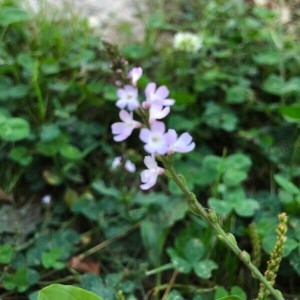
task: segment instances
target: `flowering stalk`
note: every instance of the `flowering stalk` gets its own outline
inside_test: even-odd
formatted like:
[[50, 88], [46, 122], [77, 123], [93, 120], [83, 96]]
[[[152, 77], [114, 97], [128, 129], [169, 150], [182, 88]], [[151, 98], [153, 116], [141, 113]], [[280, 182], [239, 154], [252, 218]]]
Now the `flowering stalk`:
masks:
[[273, 284], [267, 280], [257, 268], [251, 261], [250, 256], [246, 251], [242, 251], [238, 246], [234, 236], [230, 233], [226, 233], [220, 225], [218, 219], [218, 217], [214, 211], [207, 212], [201, 204], [197, 200], [195, 194], [190, 191], [187, 186], [184, 178], [181, 174], [177, 174], [170, 162], [170, 160], [165, 157], [159, 157], [167, 171], [167, 173], [181, 190], [186, 197], [191, 211], [195, 214], [199, 216], [209, 224], [215, 232], [220, 240], [221, 240], [235, 253], [251, 272], [272, 295], [278, 300], [284, 300], [284, 299], [279, 291], [273, 288]]
[[[287, 217], [285, 213], [282, 213], [278, 215], [279, 221], [276, 231], [277, 233], [277, 240], [273, 250], [272, 251], [270, 255], [270, 259], [267, 263], [267, 269], [265, 272], [265, 277], [272, 286], [274, 285], [280, 263], [282, 259], [284, 249], [284, 245], [287, 238], [286, 236], [287, 228]], [[264, 285], [260, 284], [260, 287], [257, 300], [262, 300], [266, 298], [269, 294], [269, 292]]]
[[[142, 68], [133, 68], [127, 75], [126, 79], [117, 91], [118, 100], [115, 105], [121, 109], [119, 115], [122, 122], [115, 122], [111, 127], [115, 142], [121, 142], [127, 139], [135, 129], [140, 129], [139, 138], [144, 144], [144, 150], [149, 154], [143, 159], [147, 169], [141, 172], [141, 189], [146, 190], [152, 188], [156, 183], [159, 175], [165, 174], [173, 180], [185, 195], [191, 211], [195, 214], [199, 216], [211, 226], [219, 238], [237, 255], [253, 274], [277, 300], [283, 300], [281, 293], [273, 288], [272, 284], [264, 277], [250, 260], [250, 256], [246, 251], [242, 251], [238, 246], [234, 236], [230, 233], [226, 233], [220, 225], [217, 214], [213, 211], [207, 212], [205, 208], [197, 201], [195, 194], [190, 191], [187, 186], [184, 178], [181, 174], [177, 174], [172, 165], [171, 158], [174, 153], [186, 153], [191, 151], [196, 147], [190, 134], [186, 132], [179, 136], [174, 129], [167, 129], [165, 125], [161, 120], [169, 114], [170, 108], [176, 101], [168, 98], [169, 90], [164, 86], [157, 87], [155, 83], [149, 83], [145, 89], [145, 100], [140, 104], [138, 93], [137, 83], [142, 74]], [[134, 120], [134, 112], [140, 117], [141, 122]], [[156, 160], [162, 163], [164, 168], [160, 167]], [[131, 80], [131, 84], [127, 83]]]

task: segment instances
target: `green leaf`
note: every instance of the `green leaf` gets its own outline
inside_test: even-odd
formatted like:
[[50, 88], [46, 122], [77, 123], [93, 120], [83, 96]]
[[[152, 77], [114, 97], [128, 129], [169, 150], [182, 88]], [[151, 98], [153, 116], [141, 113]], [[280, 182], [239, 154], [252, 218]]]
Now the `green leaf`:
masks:
[[33, 158], [29, 153], [28, 149], [26, 147], [20, 146], [12, 149], [9, 154], [9, 157], [13, 160], [17, 162], [21, 165], [23, 166], [27, 166], [30, 165], [33, 160]]
[[90, 292], [78, 287], [65, 285], [57, 284], [53, 284], [49, 286], [44, 288], [40, 291], [38, 296], [38, 300], [58, 300], [56, 299], [63, 300], [83, 300], [81, 299], [88, 300], [103, 300], [103, 298], [102, 298], [91, 292]]
[[233, 205], [235, 210], [237, 214], [243, 217], [249, 217], [253, 216], [256, 210], [260, 207], [258, 202], [256, 200], [252, 199], [238, 199]]
[[243, 289], [238, 286], [233, 286], [230, 291], [231, 295], [237, 296], [244, 300], [247, 300], [247, 296]]
[[192, 268], [192, 264], [188, 261], [180, 256], [180, 255], [176, 250], [172, 248], [168, 248], [167, 251], [167, 252], [170, 257], [175, 268], [180, 272], [185, 273], [189, 273]]
[[71, 204], [71, 208], [73, 212], [79, 214], [79, 213], [83, 215], [88, 219], [90, 220], [97, 221], [100, 217], [101, 215], [101, 211], [100, 207], [98, 207], [97, 203], [94, 199], [86, 197], [84, 197], [79, 200], [72, 203]]
[[62, 146], [67, 144], [68, 139], [66, 135], [61, 134], [61, 135], [54, 139], [50, 141], [45, 142], [45, 141], [38, 142], [36, 145], [36, 148], [38, 152], [46, 156], [55, 156], [60, 150]]
[[[194, 103], [196, 99], [195, 94], [190, 93], [187, 91], [182, 90], [172, 91], [171, 97], [176, 100], [176, 104], [181, 105], [186, 105], [184, 106], [190, 105]], [[192, 120], [190, 118], [190, 121], [196, 121], [196, 119]], [[180, 125], [180, 123], [177, 124]]]
[[293, 77], [286, 83], [283, 90], [284, 94], [294, 94], [298, 95], [300, 92], [300, 78], [298, 77]]
[[0, 136], [3, 140], [7, 141], [12, 142], [18, 141], [27, 138], [30, 134], [30, 129], [29, 124], [26, 120], [19, 118], [10, 118], [6, 120], [6, 122], [1, 124], [0, 127]]
[[212, 274], [211, 274], [213, 270], [218, 268], [218, 265], [213, 261], [209, 259], [205, 259], [193, 265], [195, 272], [199, 277], [204, 279], [208, 279], [210, 278]]
[[194, 178], [198, 184], [205, 185], [212, 183], [217, 180], [222, 170], [221, 171], [222, 165], [222, 158], [214, 155], [206, 155], [203, 160], [201, 169], [195, 174]]
[[167, 300], [185, 300], [185, 298], [181, 295], [179, 291], [176, 290], [172, 290], [169, 295], [168, 294]]
[[166, 229], [162, 228], [161, 224], [151, 220], [145, 219], [142, 223], [140, 228], [143, 245], [144, 245], [148, 252], [149, 258], [152, 264], [156, 266], [159, 261], [159, 260], [167, 231]]
[[[117, 278], [117, 282], [113, 283], [109, 282], [108, 277], [109, 275], [105, 277], [105, 284], [102, 279], [102, 278], [97, 275], [89, 273], [82, 275], [81, 277], [80, 282], [81, 287], [85, 289], [98, 295], [101, 295], [102, 298], [106, 300], [115, 300], [116, 291], [112, 288], [109, 286], [116, 286], [121, 280], [122, 282], [123, 274], [120, 274], [120, 277]], [[115, 274], [109, 274], [112, 275], [112, 276]]]
[[236, 129], [237, 124], [238, 120], [235, 114], [227, 107], [223, 107], [213, 102], [208, 102], [206, 106], [206, 108], [204, 112], [203, 119], [210, 127], [224, 130], [230, 132]]
[[0, 246], [0, 264], [6, 264], [10, 262], [13, 256], [13, 248], [12, 246], [8, 244], [3, 244], [5, 245]]
[[226, 186], [236, 186], [240, 184], [247, 178], [247, 174], [245, 171], [231, 168], [230, 169], [226, 169], [226, 170], [223, 176], [223, 180]]
[[277, 183], [281, 188], [290, 193], [294, 195], [298, 195], [300, 194], [300, 190], [291, 182], [287, 179], [281, 175], [280, 174], [276, 174], [275, 176], [274, 174], [274, 178]]
[[47, 142], [51, 141], [55, 139], [59, 136], [61, 132], [58, 126], [54, 124], [44, 124], [41, 129], [40, 137], [42, 142]]
[[194, 262], [198, 262], [201, 257], [202, 259], [203, 253], [204, 255], [205, 248], [202, 241], [200, 239], [196, 238], [192, 238], [185, 243], [183, 251], [184, 251], [184, 256], [188, 261], [192, 263]]
[[285, 105], [280, 107], [279, 110], [283, 117], [287, 119], [288, 121], [293, 122], [300, 122], [300, 105], [298, 104], [294, 104], [296, 105]]
[[295, 252], [291, 255], [290, 260], [290, 262], [291, 266], [292, 266], [299, 276], [300, 276], [300, 256], [299, 258], [300, 254]]
[[61, 269], [65, 267], [65, 263], [59, 260], [61, 259], [62, 249], [60, 248], [53, 248], [46, 252], [42, 253], [42, 263], [45, 268], [48, 268]]
[[260, 65], [267, 65], [271, 66], [273, 65], [277, 66], [279, 61], [281, 60], [281, 54], [278, 52], [274, 51], [270, 51], [268, 52], [264, 52], [254, 56], [254, 58], [253, 56], [255, 62]]
[[66, 144], [64, 145], [62, 145], [59, 152], [60, 152], [61, 155], [67, 159], [72, 160], [79, 160], [83, 158], [83, 153], [76, 147], [72, 145]]
[[3, 286], [8, 290], [15, 290], [15, 289], [19, 292], [23, 292], [27, 290], [30, 286], [38, 282], [39, 276], [37, 272], [35, 270], [26, 268], [20, 268], [13, 274], [5, 274], [4, 277], [3, 282]]
[[118, 199], [119, 199], [120, 195], [120, 193], [118, 189], [111, 187], [107, 187], [102, 180], [98, 180], [92, 183], [92, 187], [98, 194], [107, 196], [112, 197]]
[[280, 76], [272, 74], [264, 81], [263, 86], [263, 90], [271, 94], [278, 95], [280, 95], [279, 96], [284, 94], [285, 83], [281, 76]]
[[248, 171], [252, 163], [250, 158], [248, 156], [241, 153], [237, 153], [227, 157], [225, 161], [225, 169], [229, 169], [232, 168], [240, 170]]
[[219, 298], [225, 297], [229, 295], [228, 291], [223, 287], [218, 287], [216, 290], [214, 297], [214, 300], [221, 299]]
[[234, 86], [229, 88], [226, 92], [226, 99], [225, 99], [227, 103], [241, 103], [245, 102], [246, 98], [246, 93], [247, 89], [245, 87], [241, 86], [237, 85], [239, 86]]
[[19, 8], [10, 6], [6, 7], [0, 7], [0, 26], [7, 26], [16, 23], [27, 21], [30, 19], [29, 15], [24, 11]]
[[226, 201], [215, 198], [210, 198], [209, 197], [208, 202], [209, 207], [217, 213], [220, 214], [224, 214], [226, 215], [230, 213], [233, 209], [233, 207], [231, 203], [226, 202]]

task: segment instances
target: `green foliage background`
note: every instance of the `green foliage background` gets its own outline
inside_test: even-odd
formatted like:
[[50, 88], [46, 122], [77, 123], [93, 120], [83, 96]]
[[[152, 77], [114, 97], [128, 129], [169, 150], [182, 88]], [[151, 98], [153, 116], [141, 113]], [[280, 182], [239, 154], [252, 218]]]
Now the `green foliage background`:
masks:
[[[149, 14], [139, 16], [145, 27], [145, 36], [142, 41], [123, 43], [113, 59], [108, 55], [98, 33], [91, 29], [88, 22], [69, 10], [67, 14], [54, 10], [35, 15], [23, 9], [18, 1], [2, 0], [0, 4], [0, 275], [0, 297], [4, 299], [37, 299], [38, 290], [50, 284], [59, 282], [77, 285], [106, 299], [160, 299], [195, 299], [253, 299], [257, 293], [257, 283], [239, 261], [218, 241], [206, 224], [189, 213], [187, 205], [175, 185], [162, 178], [154, 190], [144, 194], [139, 189], [139, 173], [129, 174], [123, 169], [111, 170], [111, 162], [118, 154], [135, 162], [141, 171], [143, 152], [135, 136], [126, 145], [113, 143], [109, 125], [117, 120], [115, 75], [111, 69], [112, 62], [125, 58], [133, 66], [143, 66], [144, 74], [139, 86], [142, 90], [150, 80], [167, 86], [176, 102], [173, 113], [168, 117], [168, 125], [179, 131], [189, 131], [198, 145], [193, 153], [174, 157], [174, 167], [186, 177], [188, 186], [194, 191], [203, 206], [215, 210], [221, 217], [225, 229], [235, 234], [241, 247], [251, 252], [255, 243], [260, 246], [262, 261], [259, 268], [263, 271], [276, 238], [275, 231], [278, 213], [285, 211], [289, 217], [289, 230], [282, 264], [278, 275], [277, 286], [287, 297], [298, 298], [300, 291], [297, 282], [300, 275], [300, 219], [299, 160], [300, 82], [299, 9], [293, 1], [284, 3], [291, 10], [291, 20], [285, 24], [279, 21], [281, 2], [272, 8], [255, 5], [249, 1], [146, 1]], [[189, 30], [201, 37], [203, 45], [197, 53], [177, 51], [172, 46], [174, 33]], [[100, 274], [81, 273], [69, 263], [71, 259], [78, 256], [100, 266]], [[251, 240], [251, 222], [259, 235], [256, 241]], [[41, 201], [46, 194], [51, 197], [50, 205]], [[171, 276], [177, 277], [173, 285], [169, 284]]]

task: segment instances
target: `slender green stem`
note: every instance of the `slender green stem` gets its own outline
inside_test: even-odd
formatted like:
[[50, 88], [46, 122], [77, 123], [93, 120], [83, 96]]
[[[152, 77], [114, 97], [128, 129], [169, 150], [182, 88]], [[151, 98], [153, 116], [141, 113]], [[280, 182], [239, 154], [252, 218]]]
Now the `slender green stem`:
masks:
[[115, 236], [105, 241], [100, 243], [84, 252], [78, 255], [78, 259], [81, 260], [105, 248], [114, 242], [124, 237], [128, 234], [136, 229], [140, 226], [140, 223], [137, 223]]
[[250, 260], [250, 255], [246, 251], [242, 251], [238, 246], [234, 237], [231, 233], [227, 234], [223, 229], [218, 222], [218, 218], [215, 212], [211, 211], [209, 214], [202, 205], [198, 202], [196, 197], [188, 188], [182, 175], [176, 173], [169, 160], [165, 157], [160, 157], [160, 159], [164, 165], [167, 171], [167, 175], [171, 177], [187, 198], [191, 211], [206, 221], [210, 225], [217, 235], [219, 239], [221, 239], [239, 258], [259, 281], [264, 284], [273, 296], [278, 300], [284, 300], [280, 292], [273, 288], [273, 287], [263, 275]]
[[160, 273], [164, 271], [174, 269], [174, 265], [171, 263], [169, 263], [164, 265], [148, 271], [144, 274], [147, 276], [156, 275], [154, 274]]

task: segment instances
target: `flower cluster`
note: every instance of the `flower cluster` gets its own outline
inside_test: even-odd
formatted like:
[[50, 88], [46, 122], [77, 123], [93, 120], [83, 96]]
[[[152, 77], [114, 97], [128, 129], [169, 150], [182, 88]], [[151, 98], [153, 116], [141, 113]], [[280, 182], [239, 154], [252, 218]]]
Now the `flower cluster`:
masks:
[[112, 163], [111, 168], [114, 170], [118, 168], [123, 166], [128, 172], [133, 173], [136, 171], [136, 167], [135, 164], [128, 159], [127, 158], [125, 162], [122, 162], [122, 157], [120, 156], [116, 156], [118, 157], [115, 157]]
[[197, 53], [200, 48], [202, 48], [202, 40], [199, 36], [199, 35], [189, 32], [179, 32], [175, 34], [173, 41], [173, 46], [175, 50], [182, 51], [188, 53]]
[[[134, 129], [141, 128], [139, 136], [140, 140], [144, 143], [144, 149], [149, 154], [145, 157], [144, 162], [147, 168], [141, 174], [141, 179], [142, 183], [139, 188], [146, 190], [154, 186], [158, 176], [164, 173], [164, 169], [159, 167], [155, 159], [155, 155], [171, 155], [176, 152], [181, 153], [185, 153], [193, 150], [195, 145], [190, 134], [186, 132], [178, 136], [177, 132], [173, 129], [166, 130], [166, 126], [161, 120], [169, 114], [170, 108], [176, 101], [168, 98], [169, 92], [166, 86], [157, 87], [155, 83], [151, 82], [145, 87], [145, 97], [144, 101], [140, 102], [137, 87], [137, 83], [143, 72], [142, 68], [134, 68], [127, 74], [132, 83], [119, 88], [117, 92], [118, 99], [116, 105], [120, 110], [119, 115], [121, 122], [114, 123], [111, 127], [115, 142], [120, 142], [126, 140], [132, 133]], [[134, 120], [134, 111], [144, 120], [141, 122]]]

